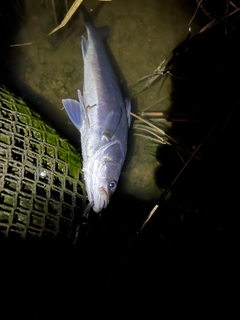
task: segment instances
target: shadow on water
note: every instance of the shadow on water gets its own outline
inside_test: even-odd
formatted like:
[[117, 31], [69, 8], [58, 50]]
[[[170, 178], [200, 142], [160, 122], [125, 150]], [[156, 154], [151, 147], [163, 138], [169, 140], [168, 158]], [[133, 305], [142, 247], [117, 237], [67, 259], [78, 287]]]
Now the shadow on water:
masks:
[[1, 41], [0, 58], [0, 79], [1, 83], [5, 83], [6, 79], [6, 66], [5, 62], [9, 53], [10, 45], [13, 41], [15, 35], [18, 30], [19, 25], [23, 24], [22, 17], [17, 15], [18, 7], [21, 7], [24, 11], [24, 0], [13, 1], [9, 1], [1, 1], [0, 6], [0, 37]]
[[[188, 142], [193, 152], [198, 145], [203, 142], [198, 154], [198, 159], [193, 159], [171, 189], [171, 195], [168, 201], [160, 204], [160, 208], [150, 222], [143, 236], [144, 241], [149, 242], [150, 252], [160, 250], [159, 242], [161, 235], [171, 249], [169, 254], [160, 253], [160, 259], [167, 258], [171, 265], [159, 263], [151, 255], [151, 263], [156, 263], [160, 272], [164, 272], [169, 281], [165, 283], [160, 275], [153, 273], [143, 285], [148, 289], [152, 287], [149, 282], [154, 281], [156, 286], [162, 285], [165, 289], [170, 285], [177, 289], [174, 293], [166, 290], [166, 296], [178, 297], [179, 309], [202, 310], [208, 305], [212, 308], [221, 309], [221, 305], [229, 305], [231, 298], [225, 294], [228, 284], [229, 261], [233, 266], [234, 260], [232, 255], [236, 249], [237, 231], [235, 227], [236, 221], [236, 207], [238, 207], [238, 189], [235, 184], [240, 179], [238, 146], [239, 142], [238, 126], [240, 109], [239, 80], [235, 77], [240, 73], [239, 48], [240, 25], [238, 15], [204, 33], [195, 37], [176, 49], [176, 56], [171, 67], [172, 79], [172, 99], [171, 114], [183, 114], [190, 117], [193, 121], [174, 123], [169, 134], [178, 137], [183, 143]], [[156, 170], [156, 182], [161, 186], [169, 186], [184, 165], [176, 152], [170, 146], [159, 148], [158, 157], [162, 165]], [[200, 299], [203, 288], [208, 288], [204, 299]], [[185, 163], [190, 156], [181, 153]]]
[[[229, 190], [228, 186], [232, 184], [233, 175], [229, 175], [228, 170], [238, 171], [236, 158], [238, 138], [237, 131], [237, 121], [239, 113], [239, 82], [235, 79], [240, 69], [238, 39], [240, 31], [239, 21], [235, 17], [228, 22], [226, 35], [226, 25], [223, 23], [198, 36], [187, 42], [181, 50], [172, 66], [171, 71], [175, 76], [172, 77], [173, 88], [171, 114], [184, 114], [192, 119], [187, 122], [174, 123], [170, 133], [179, 137], [183, 142], [187, 141], [193, 150], [210, 134], [199, 151], [198, 158], [193, 160], [186, 171], [179, 180], [180, 187], [174, 186], [172, 193], [172, 199], [176, 202], [188, 202], [208, 206], [219, 207], [224, 203], [229, 206]], [[159, 169], [164, 171], [166, 175], [172, 178], [167, 181], [168, 185], [183, 165], [179, 157], [168, 146], [165, 154], [161, 148], [159, 152], [159, 156], [164, 165]], [[156, 180], [160, 181], [161, 172], [156, 172]], [[179, 164], [173, 175], [171, 169], [176, 167], [177, 161]], [[183, 155], [186, 162], [189, 156]], [[218, 199], [221, 194], [221, 203]], [[231, 189], [231, 193], [235, 191]]]

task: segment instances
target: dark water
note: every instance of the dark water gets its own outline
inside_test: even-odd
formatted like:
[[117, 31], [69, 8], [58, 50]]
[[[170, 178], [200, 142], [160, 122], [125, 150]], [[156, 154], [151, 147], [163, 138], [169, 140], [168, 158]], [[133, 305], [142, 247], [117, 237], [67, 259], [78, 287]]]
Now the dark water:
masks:
[[[108, 43], [128, 88], [140, 78], [154, 71], [163, 60], [168, 58], [175, 47], [173, 58], [169, 66], [172, 76], [167, 76], [163, 86], [160, 82], [138, 95], [133, 105], [134, 111], [143, 109], [164, 97], [163, 102], [156, 107], [155, 111], [168, 111], [176, 121], [170, 122], [168, 133], [180, 142], [181, 147], [193, 152], [202, 143], [200, 150], [170, 190], [165, 201], [159, 201], [159, 209], [143, 230], [138, 233], [143, 222], [164, 190], [170, 186], [191, 155], [178, 149], [167, 146], [160, 146], [149, 151], [149, 142], [139, 137], [130, 139], [129, 155], [122, 176], [120, 188], [100, 221], [84, 225], [77, 246], [72, 250], [62, 248], [53, 255], [51, 250], [32, 250], [32, 259], [29, 259], [29, 250], [17, 255], [14, 250], [15, 262], [28, 260], [29, 268], [25, 263], [17, 270], [24, 276], [29, 292], [44, 288], [44, 303], [36, 312], [45, 315], [47, 305], [56, 315], [65, 312], [68, 317], [79, 316], [83, 310], [110, 313], [110, 306], [114, 308], [116, 314], [123, 312], [138, 315], [145, 311], [149, 318], [169, 314], [190, 314], [194, 316], [209, 309], [217, 313], [234, 306], [234, 297], [229, 293], [234, 282], [234, 264], [238, 234], [236, 226], [238, 206], [239, 157], [238, 152], [239, 86], [239, 22], [237, 14], [198, 36], [184, 42], [188, 33], [188, 24], [196, 8], [195, 1], [142, 1], [140, 6], [139, 1], [116, 1], [104, 5], [96, 11], [97, 1], [86, 1], [86, 6], [97, 13], [94, 19], [96, 25], [108, 25], [111, 31]], [[80, 36], [85, 31], [80, 18], [77, 14], [67, 27], [49, 39], [27, 47], [11, 47], [3, 58], [7, 60], [7, 82], [26, 99], [74, 144], [78, 144], [77, 134], [61, 109], [61, 98], [76, 97], [77, 88], [82, 87], [82, 63], [80, 49]], [[29, 1], [18, 1], [19, 7], [14, 12], [18, 18], [12, 28], [12, 38], [5, 38], [4, 43], [28, 42], [44, 36], [55, 26], [50, 1]], [[193, 35], [210, 21], [203, 13], [199, 12], [192, 25]], [[213, 17], [223, 15], [225, 10], [225, 4], [223, 0], [220, 6], [207, 7]], [[64, 8], [60, 7], [57, 19], [61, 20]], [[16, 287], [16, 282], [11, 272], [11, 279]], [[182, 118], [190, 121], [179, 122]], [[58, 303], [54, 302], [53, 296], [57, 298]], [[149, 153], [154, 150], [155, 157]], [[42, 297], [37, 295], [37, 302]]]

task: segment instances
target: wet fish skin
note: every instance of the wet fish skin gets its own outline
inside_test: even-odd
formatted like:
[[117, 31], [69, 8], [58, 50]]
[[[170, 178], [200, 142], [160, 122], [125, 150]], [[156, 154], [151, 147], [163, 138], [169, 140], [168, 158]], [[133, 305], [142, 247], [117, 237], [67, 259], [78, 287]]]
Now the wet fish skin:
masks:
[[110, 63], [101, 37], [96, 28], [88, 21], [84, 19], [88, 36], [88, 40], [82, 36], [81, 46], [84, 63], [84, 75], [83, 96], [78, 89], [78, 95], [79, 101], [71, 99], [66, 99], [62, 100], [65, 109], [71, 121], [81, 133], [81, 146], [83, 161], [83, 168], [84, 176], [89, 203], [97, 213], [102, 211], [102, 209], [107, 207], [111, 196], [116, 189], [122, 167], [124, 163], [127, 151], [128, 130], [131, 120], [130, 112], [131, 108], [130, 98], [124, 100], [119, 87]]

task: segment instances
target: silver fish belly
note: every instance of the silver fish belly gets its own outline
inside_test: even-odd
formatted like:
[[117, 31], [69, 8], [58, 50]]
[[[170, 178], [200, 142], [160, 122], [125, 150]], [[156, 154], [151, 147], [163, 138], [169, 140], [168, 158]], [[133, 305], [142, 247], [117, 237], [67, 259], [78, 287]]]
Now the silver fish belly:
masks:
[[88, 40], [82, 36], [81, 46], [84, 63], [84, 75], [83, 96], [78, 89], [78, 95], [79, 101], [68, 99], [62, 100], [65, 109], [71, 121], [81, 133], [81, 146], [83, 161], [83, 168], [84, 176], [89, 203], [95, 212], [99, 212], [108, 205], [111, 196], [116, 189], [122, 167], [126, 157], [128, 129], [131, 121], [130, 110], [131, 110], [130, 99], [123, 99], [122, 95], [111, 66], [101, 37], [93, 25], [85, 21], [88, 36]]

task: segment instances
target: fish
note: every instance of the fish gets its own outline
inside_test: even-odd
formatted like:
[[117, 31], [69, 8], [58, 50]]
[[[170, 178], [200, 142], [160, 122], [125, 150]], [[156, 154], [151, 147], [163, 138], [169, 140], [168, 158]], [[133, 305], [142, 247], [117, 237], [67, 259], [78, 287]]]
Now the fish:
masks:
[[81, 45], [82, 55], [84, 64], [83, 85], [83, 94], [77, 89], [78, 101], [73, 99], [63, 99], [62, 102], [68, 116], [71, 121], [80, 132], [81, 148], [83, 163], [82, 169], [89, 203], [86, 208], [84, 213], [86, 217], [91, 209], [99, 214], [109, 203], [111, 197], [117, 188], [120, 176], [127, 152], [128, 132], [131, 122], [131, 102], [130, 98], [124, 98], [111, 64], [104, 44], [104, 40], [98, 30], [87, 17], [83, 13], [83, 18], [87, 32], [87, 39], [82, 35]]

